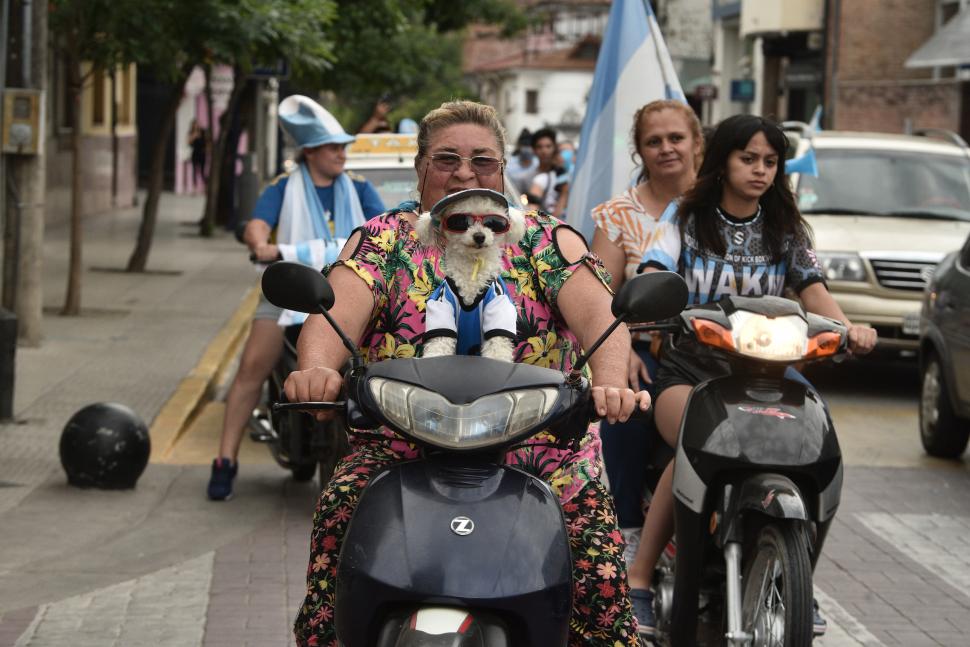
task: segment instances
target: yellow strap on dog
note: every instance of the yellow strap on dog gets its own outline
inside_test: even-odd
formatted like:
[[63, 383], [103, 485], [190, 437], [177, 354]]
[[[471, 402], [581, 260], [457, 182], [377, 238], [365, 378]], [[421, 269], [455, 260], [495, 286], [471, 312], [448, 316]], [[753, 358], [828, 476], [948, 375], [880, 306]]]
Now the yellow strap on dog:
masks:
[[479, 257], [475, 259], [475, 264], [473, 269], [472, 280], [477, 280], [477, 275], [483, 263], [483, 258]]

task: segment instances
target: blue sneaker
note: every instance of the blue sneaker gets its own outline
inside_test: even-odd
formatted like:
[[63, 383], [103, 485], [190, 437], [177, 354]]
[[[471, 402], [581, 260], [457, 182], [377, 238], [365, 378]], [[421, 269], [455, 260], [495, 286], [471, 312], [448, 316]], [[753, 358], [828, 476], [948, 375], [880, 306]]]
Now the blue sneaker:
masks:
[[647, 589], [630, 589], [630, 596], [638, 625], [638, 633], [639, 637], [653, 643], [655, 634], [656, 625], [656, 621], [654, 609], [654, 593]]
[[232, 484], [238, 470], [238, 462], [233, 462], [230, 458], [221, 457], [213, 460], [210, 479], [207, 490], [208, 498], [212, 500], [229, 500], [232, 496]]
[[813, 636], [818, 637], [823, 636], [827, 630], [827, 622], [821, 614], [817, 600], [813, 599]]

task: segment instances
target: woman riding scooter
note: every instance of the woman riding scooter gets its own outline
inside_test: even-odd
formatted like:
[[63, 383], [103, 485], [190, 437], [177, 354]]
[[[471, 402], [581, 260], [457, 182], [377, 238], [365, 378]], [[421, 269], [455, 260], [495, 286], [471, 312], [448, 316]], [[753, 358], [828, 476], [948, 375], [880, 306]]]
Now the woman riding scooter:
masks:
[[[243, 236], [257, 262], [269, 263], [281, 258], [312, 264], [315, 256], [319, 267], [333, 259], [353, 229], [385, 209], [373, 185], [363, 178], [351, 178], [344, 170], [346, 159], [345, 147], [356, 138], [346, 133], [332, 115], [311, 99], [297, 94], [282, 100], [278, 112], [280, 123], [301, 149], [298, 168], [291, 173], [277, 177], [260, 196]], [[218, 456], [213, 462], [207, 493], [211, 500], [227, 500], [232, 496], [234, 479], [238, 470], [238, 454], [244, 430], [258, 401], [263, 384], [278, 361], [284, 345], [284, 326], [301, 323], [261, 297], [236, 375], [228, 393]]]
[[[869, 353], [876, 344], [876, 332], [871, 328], [852, 325], [829, 293], [811, 245], [809, 229], [798, 210], [784, 171], [787, 138], [776, 125], [758, 116], [740, 115], [721, 121], [712, 135], [694, 187], [684, 197], [677, 212], [671, 211], [661, 223], [662, 231], [644, 256], [643, 271], [667, 270], [679, 272], [688, 282], [691, 303], [703, 304], [726, 295], [782, 295], [787, 288], [795, 292], [804, 304], [805, 310], [844, 322], [848, 328], [850, 351], [859, 354]], [[651, 587], [654, 569], [673, 532], [672, 464], [668, 464], [655, 490], [644, 523], [640, 545], [629, 571], [631, 593], [643, 636], [652, 637], [655, 624]], [[656, 385], [655, 421], [662, 436], [672, 448], [675, 444], [688, 397], [696, 384], [726, 373], [725, 365], [702, 359], [696, 348], [664, 345]]]
[[[503, 191], [505, 135], [494, 108], [461, 100], [444, 104], [421, 120], [416, 161], [420, 202], [407, 205], [369, 221], [360, 231], [354, 233], [329, 277], [336, 299], [330, 314], [370, 361], [420, 355], [425, 327], [423, 310], [427, 297], [444, 279], [437, 250], [419, 245], [414, 228], [419, 211], [425, 211], [445, 196], [470, 187]], [[561, 500], [573, 559], [573, 611], [570, 623], [569, 645], [638, 645], [621, 554], [622, 542], [609, 497], [599, 480], [600, 442], [593, 428], [573, 448], [559, 449], [551, 435], [540, 434], [506, 456], [506, 462], [544, 479]], [[518, 311], [516, 361], [565, 370], [575, 364], [579, 348], [588, 347], [613, 322], [602, 266], [590, 255], [580, 235], [548, 215], [529, 213], [526, 236], [503, 254], [503, 277]], [[329, 486], [321, 494], [314, 519], [306, 599], [295, 622], [297, 644], [335, 645], [333, 625], [337, 561], [348, 524], [364, 488], [385, 466], [418, 457], [417, 447], [385, 429], [382, 433], [351, 433], [351, 452], [337, 468]], [[349, 357], [338, 336], [319, 315], [308, 318], [298, 345], [301, 370], [292, 374], [285, 385], [290, 402], [336, 400], [342, 385], [339, 369]], [[590, 360], [597, 413], [612, 421], [626, 420], [637, 406], [644, 411], [650, 402], [645, 392], [637, 393], [625, 386], [630, 337], [621, 325]]]

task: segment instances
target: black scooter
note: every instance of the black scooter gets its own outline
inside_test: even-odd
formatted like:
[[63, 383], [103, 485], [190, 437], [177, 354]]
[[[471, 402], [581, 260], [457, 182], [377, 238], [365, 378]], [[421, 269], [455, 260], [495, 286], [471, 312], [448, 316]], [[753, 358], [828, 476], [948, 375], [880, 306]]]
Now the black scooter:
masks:
[[[326, 486], [337, 463], [349, 450], [346, 427], [343, 421], [338, 419], [324, 423], [317, 422], [312, 418], [295, 411], [274, 410], [271, 404], [285, 400], [283, 385], [287, 376], [297, 368], [297, 357], [296, 344], [302, 325], [292, 325], [284, 328], [284, 345], [283, 352], [263, 386], [261, 400], [257, 408], [253, 410], [247, 423], [250, 439], [256, 442], [266, 444], [275, 461], [282, 467], [290, 471], [295, 481], [302, 482], [310, 481], [318, 473], [320, 489]], [[235, 231], [236, 239], [242, 244], [245, 227], [249, 220], [239, 222]], [[258, 261], [254, 254], [250, 254], [250, 262], [256, 265], [272, 265]], [[281, 256], [273, 263], [280, 262]]]
[[285, 328], [283, 353], [265, 383], [262, 404], [252, 412], [248, 425], [251, 440], [266, 444], [273, 457], [280, 466], [291, 471], [294, 480], [300, 482], [310, 481], [318, 473], [321, 489], [326, 486], [338, 462], [349, 450], [346, 427], [342, 419], [320, 422], [296, 411], [274, 409], [271, 404], [285, 400], [283, 385], [287, 376], [297, 369], [296, 341], [302, 326], [294, 325]]
[[[802, 382], [786, 378], [785, 369], [792, 364], [842, 357], [847, 349], [847, 332], [843, 323], [805, 312], [799, 303], [778, 297], [727, 297], [715, 303], [687, 309], [672, 322], [648, 327], [673, 333], [674, 344], [691, 343], [697, 351], [727, 362], [732, 374], [697, 384], [689, 397], [677, 445], [673, 481], [676, 526], [675, 557], [668, 548], [661, 560], [655, 581], [659, 639], [677, 647], [701, 644], [806, 647], [813, 641], [812, 573], [840, 500], [843, 470], [840, 449], [832, 422], [818, 393]], [[699, 617], [699, 598], [706, 602]]]
[[[345, 377], [346, 401], [337, 403], [291, 403], [280, 408], [332, 408], [344, 412], [351, 428], [389, 427], [422, 447], [422, 458], [392, 466], [374, 477], [364, 490], [344, 540], [338, 564], [335, 619], [338, 642], [345, 647], [479, 646], [484, 647], [553, 647], [567, 645], [572, 595], [572, 563], [563, 513], [557, 498], [544, 481], [502, 462], [508, 448], [546, 429], [566, 444], [584, 435], [592, 415], [590, 385], [580, 372], [586, 360], [621, 322], [652, 321], [673, 316], [685, 306], [688, 289], [676, 273], [653, 273], [628, 281], [614, 300], [612, 310], [617, 319], [568, 375], [549, 369], [470, 356], [388, 360], [365, 366], [354, 344], [335, 326], [354, 359]], [[279, 263], [269, 268], [263, 276], [263, 291], [272, 302], [291, 310], [322, 313], [334, 326], [327, 311], [335, 297], [323, 275], [298, 264]]]

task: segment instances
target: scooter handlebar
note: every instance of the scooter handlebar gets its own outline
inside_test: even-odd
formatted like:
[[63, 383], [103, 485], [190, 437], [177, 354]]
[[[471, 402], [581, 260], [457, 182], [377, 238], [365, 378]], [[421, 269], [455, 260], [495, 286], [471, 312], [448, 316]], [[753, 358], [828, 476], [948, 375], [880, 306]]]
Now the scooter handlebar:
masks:
[[346, 407], [346, 401], [334, 401], [330, 402], [322, 401], [312, 401], [308, 402], [279, 402], [273, 403], [272, 407], [273, 411], [300, 410], [304, 411], [317, 410], [344, 410]]

